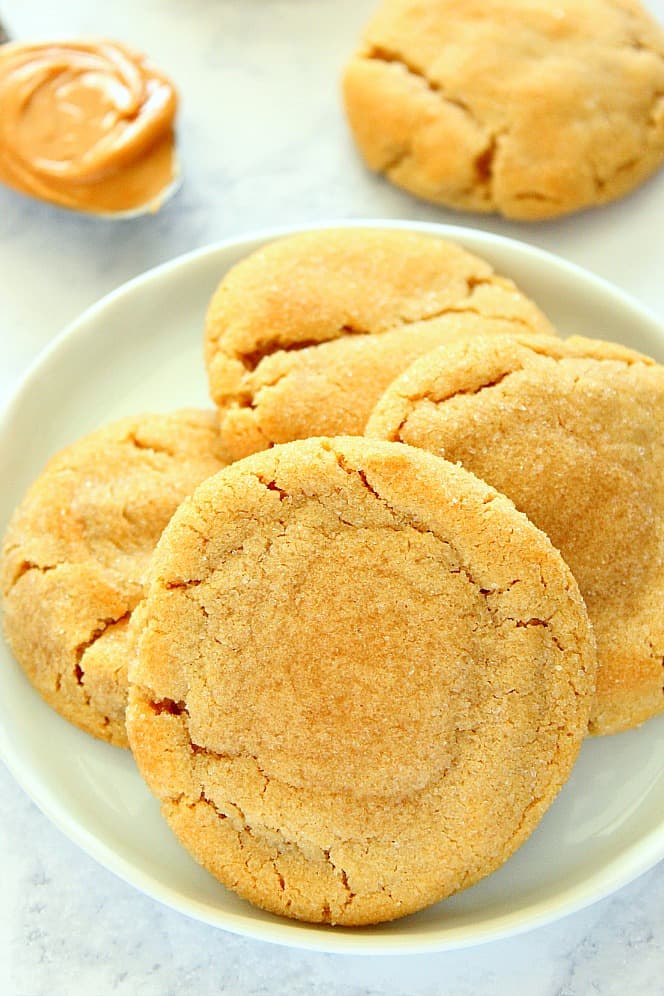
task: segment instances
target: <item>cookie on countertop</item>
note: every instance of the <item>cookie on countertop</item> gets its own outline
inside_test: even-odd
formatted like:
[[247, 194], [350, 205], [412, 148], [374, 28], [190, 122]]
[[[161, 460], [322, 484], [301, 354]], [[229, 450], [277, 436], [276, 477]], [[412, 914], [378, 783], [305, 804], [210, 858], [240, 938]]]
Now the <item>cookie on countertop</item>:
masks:
[[384, 0], [365, 29], [361, 47], [346, 69], [343, 86], [346, 110], [354, 137], [367, 165], [415, 195], [456, 209], [499, 213], [514, 219], [538, 220], [602, 204], [626, 194], [658, 169], [664, 159], [664, 32], [639, 2], [632, 0], [559, 0], [555, 3], [500, 0]]
[[5, 633], [16, 657], [42, 698], [65, 718], [87, 732], [119, 746], [127, 746], [124, 720], [129, 652], [128, 621], [143, 592], [144, 575], [156, 543], [177, 506], [205, 478], [225, 466], [220, 456], [216, 414], [211, 411], [184, 410], [173, 413], [127, 417], [93, 432], [54, 455], [28, 491], [8, 527], [2, 551], [1, 568]]
[[569, 564], [587, 604], [598, 644], [597, 696], [590, 718], [589, 732], [604, 735], [633, 727], [664, 709], [664, 487], [664, 366], [617, 344], [575, 337], [568, 340], [495, 336], [454, 343], [416, 361], [384, 394], [367, 426], [368, 436], [416, 445], [462, 465], [510, 497], [551, 540]]
[[507, 279], [496, 274], [487, 262], [435, 236], [403, 231], [355, 228], [312, 231], [281, 239], [251, 254], [225, 275], [211, 301], [207, 315], [205, 352], [211, 396], [220, 409], [220, 430], [227, 459], [234, 460], [278, 443], [316, 435], [361, 434], [372, 408], [384, 389], [414, 358], [462, 332], [522, 329], [555, 333], [539, 309]]
[[587, 612], [573, 577], [550, 541], [504, 497], [462, 469], [411, 447], [357, 438], [296, 441], [247, 458], [204, 482], [174, 515], [154, 554], [146, 597], [135, 616], [137, 652], [131, 667], [127, 729], [134, 756], [173, 831], [195, 858], [232, 890], [267, 910], [305, 921], [362, 925], [401, 917], [468, 886], [497, 868], [528, 837], [568, 776], [585, 732], [594, 689], [595, 653]]

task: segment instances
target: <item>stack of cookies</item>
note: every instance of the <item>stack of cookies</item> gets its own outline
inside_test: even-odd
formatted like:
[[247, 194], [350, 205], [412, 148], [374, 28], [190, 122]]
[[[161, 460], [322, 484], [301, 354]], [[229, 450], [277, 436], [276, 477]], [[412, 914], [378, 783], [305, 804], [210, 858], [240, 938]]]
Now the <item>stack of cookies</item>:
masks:
[[584, 736], [628, 730], [662, 710], [664, 555], [664, 367], [622, 346], [595, 339], [562, 339], [532, 301], [488, 263], [439, 238], [400, 231], [349, 229], [305, 233], [265, 246], [226, 274], [209, 305], [204, 354], [216, 410], [129, 417], [96, 431], [55, 456], [28, 492], [8, 528], [2, 558], [5, 633], [21, 666], [48, 704], [87, 732], [133, 751], [138, 767], [182, 844], [222, 883], [266, 910], [313, 922], [362, 926], [404, 916], [471, 885], [500, 866], [531, 833], [569, 775]]

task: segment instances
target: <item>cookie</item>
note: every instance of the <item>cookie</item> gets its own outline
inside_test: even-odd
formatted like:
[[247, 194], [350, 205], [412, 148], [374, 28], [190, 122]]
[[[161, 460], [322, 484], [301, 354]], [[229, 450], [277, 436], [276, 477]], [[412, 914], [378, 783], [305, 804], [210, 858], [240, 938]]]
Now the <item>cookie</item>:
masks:
[[292, 442], [248, 458], [204, 482], [176, 513], [157, 547], [145, 599], [136, 615], [137, 656], [131, 667], [127, 728], [134, 755], [170, 826], [192, 855], [232, 890], [269, 911], [312, 922], [364, 925], [406, 915], [471, 884], [497, 868], [527, 838], [569, 774], [585, 730], [594, 688], [594, 641], [577, 585], [552, 543], [502, 496], [463, 470], [422, 451], [392, 443], [342, 437]]
[[416, 357], [463, 331], [470, 332], [484, 326], [501, 332], [516, 328], [554, 333], [541, 312], [510, 281], [495, 274], [490, 265], [457, 246], [432, 236], [402, 231], [355, 229], [313, 231], [282, 239], [255, 252], [225, 275], [210, 304], [207, 317], [205, 350], [211, 396], [220, 408], [220, 430], [227, 460], [233, 460], [276, 444], [314, 435], [361, 434], [373, 406], [389, 383]]
[[347, 66], [343, 83], [345, 106], [353, 136], [368, 166], [418, 197], [458, 209], [499, 213], [510, 218], [528, 220], [544, 219], [605, 203], [626, 194], [652, 174], [664, 160], [664, 32], [637, 1], [631, 0], [560, 0], [554, 4], [515, 0], [384, 0], [367, 26], [360, 49]]
[[607, 734], [634, 727], [664, 709], [664, 488], [664, 368], [648, 358], [616, 344], [574, 337], [569, 339], [481, 337], [443, 347], [415, 362], [384, 394], [367, 426], [368, 436], [416, 445], [462, 465], [510, 497], [550, 538], [572, 570], [585, 599], [596, 634], [598, 649], [597, 695], [589, 723], [590, 733]]
[[0, 563], [5, 631], [13, 652], [35, 688], [54, 710], [87, 732], [119, 746], [127, 746], [124, 722], [129, 654], [128, 621], [142, 596], [144, 574], [159, 536], [180, 502], [205, 478], [225, 465], [220, 457], [215, 412], [183, 410], [170, 415], [146, 415], [123, 419], [87, 435], [53, 457], [27, 493], [7, 529]]

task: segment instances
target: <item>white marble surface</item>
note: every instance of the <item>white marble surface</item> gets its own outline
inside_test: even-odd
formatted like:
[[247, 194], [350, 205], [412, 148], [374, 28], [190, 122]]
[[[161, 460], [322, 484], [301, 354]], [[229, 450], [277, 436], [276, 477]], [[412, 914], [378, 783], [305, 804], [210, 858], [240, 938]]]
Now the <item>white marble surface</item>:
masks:
[[[119, 0], [105, 5], [77, 0], [7, 0], [1, 12], [14, 36], [27, 38], [104, 32], [148, 50], [175, 78], [182, 96], [180, 133], [184, 183], [176, 199], [158, 216], [121, 224], [76, 217], [0, 189], [0, 401], [4, 401], [29, 362], [68, 321], [105, 292], [158, 262], [212, 241], [272, 225], [348, 217], [393, 217], [458, 222], [521, 238], [558, 253], [606, 277], [664, 316], [664, 172], [626, 200], [599, 211], [531, 227], [437, 210], [413, 200], [364, 172], [354, 153], [340, 112], [336, 78], [372, 0], [185, 0]], [[595, 906], [527, 935], [465, 951], [418, 957], [358, 958], [302, 953], [238, 938], [191, 921], [156, 904], [96, 865], [46, 821], [4, 769], [0, 769], [0, 992], [5, 996], [169, 996], [173, 994], [416, 994], [570, 996], [664, 993], [664, 864]], [[664, 23], [664, 0], [651, 0], [649, 7]]]

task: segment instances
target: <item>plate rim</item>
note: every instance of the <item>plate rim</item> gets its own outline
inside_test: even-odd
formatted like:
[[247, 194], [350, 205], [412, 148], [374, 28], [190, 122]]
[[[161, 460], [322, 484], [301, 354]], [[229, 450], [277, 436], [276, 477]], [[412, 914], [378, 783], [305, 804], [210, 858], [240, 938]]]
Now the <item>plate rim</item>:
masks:
[[584, 279], [594, 285], [594, 289], [603, 292], [638, 313], [641, 318], [651, 324], [664, 336], [664, 324], [653, 310], [613, 283], [590, 270], [563, 257], [522, 240], [467, 226], [399, 219], [353, 219], [331, 219], [309, 224], [304, 223], [282, 226], [270, 226], [252, 231], [244, 235], [232, 236], [185, 252], [145, 270], [114, 288], [88, 306], [77, 316], [65, 325], [37, 354], [27, 366], [19, 383], [0, 408], [0, 431], [41, 367], [64, 342], [84, 334], [87, 323], [108, 306], [138, 286], [160, 278], [171, 270], [196, 264], [200, 260], [226, 250], [250, 246], [258, 242], [267, 242], [305, 232], [339, 228], [372, 228], [406, 230], [432, 234], [451, 240], [457, 239], [463, 246], [465, 236], [474, 241], [479, 237], [480, 241], [525, 253], [570, 275]]
[[[478, 927], [459, 925], [426, 936], [375, 933], [388, 925], [365, 928], [324, 927], [274, 917], [274, 921], [253, 919], [248, 905], [246, 914], [223, 910], [215, 917], [204, 901], [182, 898], [180, 893], [114, 850], [60, 806], [55, 793], [42, 781], [30, 765], [26, 768], [12, 751], [3, 727], [0, 723], [0, 756], [13, 778], [48, 819], [77, 846], [106, 869], [140, 892], [191, 918], [238, 935], [303, 950], [331, 953], [395, 956], [461, 949], [525, 933], [588, 907], [628, 884], [664, 859], [664, 820], [579, 884], [571, 885], [556, 895], [556, 901], [543, 899], [496, 917]], [[656, 314], [619, 287], [579, 265], [526, 242], [471, 227], [396, 219], [331, 219], [309, 224], [273, 226], [228, 238], [194, 249], [146, 270], [108, 292], [66, 325], [33, 359], [0, 410], [0, 448], [35, 380], [64, 346], [75, 348], [79, 339], [92, 335], [95, 318], [123, 297], [164, 278], [169, 272], [198, 266], [200, 262], [226, 252], [249, 253], [261, 244], [303, 232], [334, 228], [365, 228], [415, 231], [470, 245], [470, 252], [482, 252], [475, 243], [515, 251], [576, 280], [580, 279], [619, 305], [632, 311], [664, 340], [664, 326]]]

